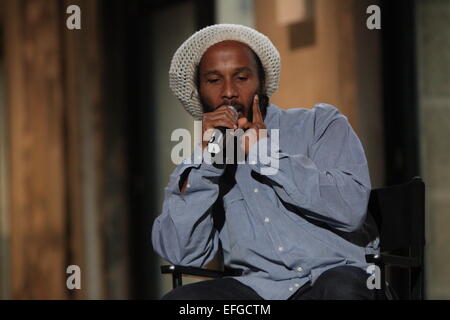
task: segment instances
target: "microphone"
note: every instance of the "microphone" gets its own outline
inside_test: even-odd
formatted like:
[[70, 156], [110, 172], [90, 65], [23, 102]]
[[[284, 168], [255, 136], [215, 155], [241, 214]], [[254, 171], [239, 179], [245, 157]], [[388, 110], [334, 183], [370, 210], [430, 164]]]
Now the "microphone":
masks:
[[[217, 127], [215, 128], [219, 130], [214, 130], [214, 131], [208, 143], [208, 152], [212, 154], [215, 154], [220, 153], [220, 145], [221, 145], [226, 133], [226, 127]], [[235, 112], [236, 118], [236, 120], [239, 116], [238, 112], [234, 106], [226, 106], [231, 110]]]

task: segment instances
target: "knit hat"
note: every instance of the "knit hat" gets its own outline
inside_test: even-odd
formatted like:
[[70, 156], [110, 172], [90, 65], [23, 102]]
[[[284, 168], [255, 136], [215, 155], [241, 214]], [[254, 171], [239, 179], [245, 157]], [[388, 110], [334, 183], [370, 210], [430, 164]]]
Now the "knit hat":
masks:
[[197, 68], [203, 55], [209, 47], [217, 43], [228, 40], [233, 40], [241, 42], [247, 45], [254, 51], [261, 61], [265, 74], [265, 93], [269, 98], [277, 89], [279, 84], [280, 70], [280, 56], [278, 51], [272, 43], [266, 36], [255, 30], [246, 26], [231, 24], [217, 24], [202, 29], [198, 31], [185, 41], [178, 49], [173, 56], [169, 72], [169, 84], [171, 89], [175, 95], [180, 101], [185, 109], [198, 121], [202, 118], [203, 110], [198, 92], [196, 79], [197, 75]]

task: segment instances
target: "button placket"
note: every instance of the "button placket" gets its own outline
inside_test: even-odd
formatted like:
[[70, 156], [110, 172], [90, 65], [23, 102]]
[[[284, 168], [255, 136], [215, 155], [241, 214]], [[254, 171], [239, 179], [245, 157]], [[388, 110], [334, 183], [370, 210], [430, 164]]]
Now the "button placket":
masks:
[[[247, 183], [247, 181], [244, 181], [245, 176], [251, 176], [251, 169], [247, 166], [243, 166], [240, 168], [242, 173], [236, 177], [236, 182], [242, 190], [248, 190], [246, 194], [248, 197], [249, 205], [255, 207], [255, 214], [264, 213], [267, 209], [263, 204], [259, 196], [260, 192], [258, 184], [252, 181], [252, 183]], [[280, 238], [274, 227], [272, 223], [270, 229], [268, 222], [270, 222], [270, 217], [264, 216], [260, 218], [265, 222], [266, 229], [269, 237], [275, 248], [274, 250], [280, 254], [285, 250], [280, 244], [282, 243]], [[245, 194], [243, 198], [246, 198]]]

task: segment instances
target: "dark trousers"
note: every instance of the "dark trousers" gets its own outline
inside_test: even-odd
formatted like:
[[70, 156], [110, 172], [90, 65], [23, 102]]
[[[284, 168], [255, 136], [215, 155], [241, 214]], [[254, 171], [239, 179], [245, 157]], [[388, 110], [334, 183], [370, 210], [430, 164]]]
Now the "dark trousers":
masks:
[[[313, 286], [308, 283], [297, 290], [290, 298], [293, 300], [374, 300], [377, 294], [372, 290], [368, 289], [366, 283], [369, 276], [365, 271], [359, 268], [351, 266], [342, 266], [329, 269], [321, 274], [316, 281]], [[232, 278], [224, 278], [222, 279], [208, 280], [182, 286], [175, 289], [163, 296], [163, 300], [263, 300], [253, 289]]]

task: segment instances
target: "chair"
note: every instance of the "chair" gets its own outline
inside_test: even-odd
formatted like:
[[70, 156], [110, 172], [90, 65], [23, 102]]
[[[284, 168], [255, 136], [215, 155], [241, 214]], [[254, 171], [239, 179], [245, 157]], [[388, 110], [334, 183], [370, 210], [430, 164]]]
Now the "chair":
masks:
[[[420, 177], [415, 177], [409, 182], [399, 185], [386, 187], [372, 190], [369, 201], [368, 212], [373, 215], [379, 231], [381, 248], [379, 255], [366, 255], [367, 263], [373, 263], [379, 267], [381, 272], [381, 286], [377, 296], [382, 299], [404, 299], [421, 300], [424, 296], [424, 252], [425, 238], [424, 234], [425, 218], [424, 200], [425, 192], [424, 184]], [[218, 278], [226, 276], [240, 276], [241, 271], [226, 268], [222, 271], [175, 265], [162, 265], [161, 270], [162, 274], [172, 274], [173, 289], [182, 285], [182, 276], [187, 275], [211, 278]], [[407, 279], [406, 284], [400, 283], [405, 288], [395, 287], [397, 280], [392, 277], [394, 273], [386, 275], [391, 268], [401, 268], [406, 270]], [[406, 294], [399, 295], [398, 292], [406, 291]], [[405, 275], [405, 271], [401, 275]]]
[[[372, 190], [369, 202], [369, 211], [373, 216], [377, 224], [380, 235], [380, 243], [381, 249], [379, 255], [366, 255], [367, 262], [376, 264], [381, 270], [381, 291], [385, 293], [388, 299], [398, 298], [412, 300], [422, 300], [424, 296], [424, 257], [425, 235], [425, 187], [421, 177], [415, 177], [410, 181], [401, 185], [393, 186]], [[405, 268], [406, 272], [398, 273], [392, 269]], [[386, 279], [386, 274], [390, 274], [389, 279]], [[401, 282], [402, 278], [407, 280]]]

